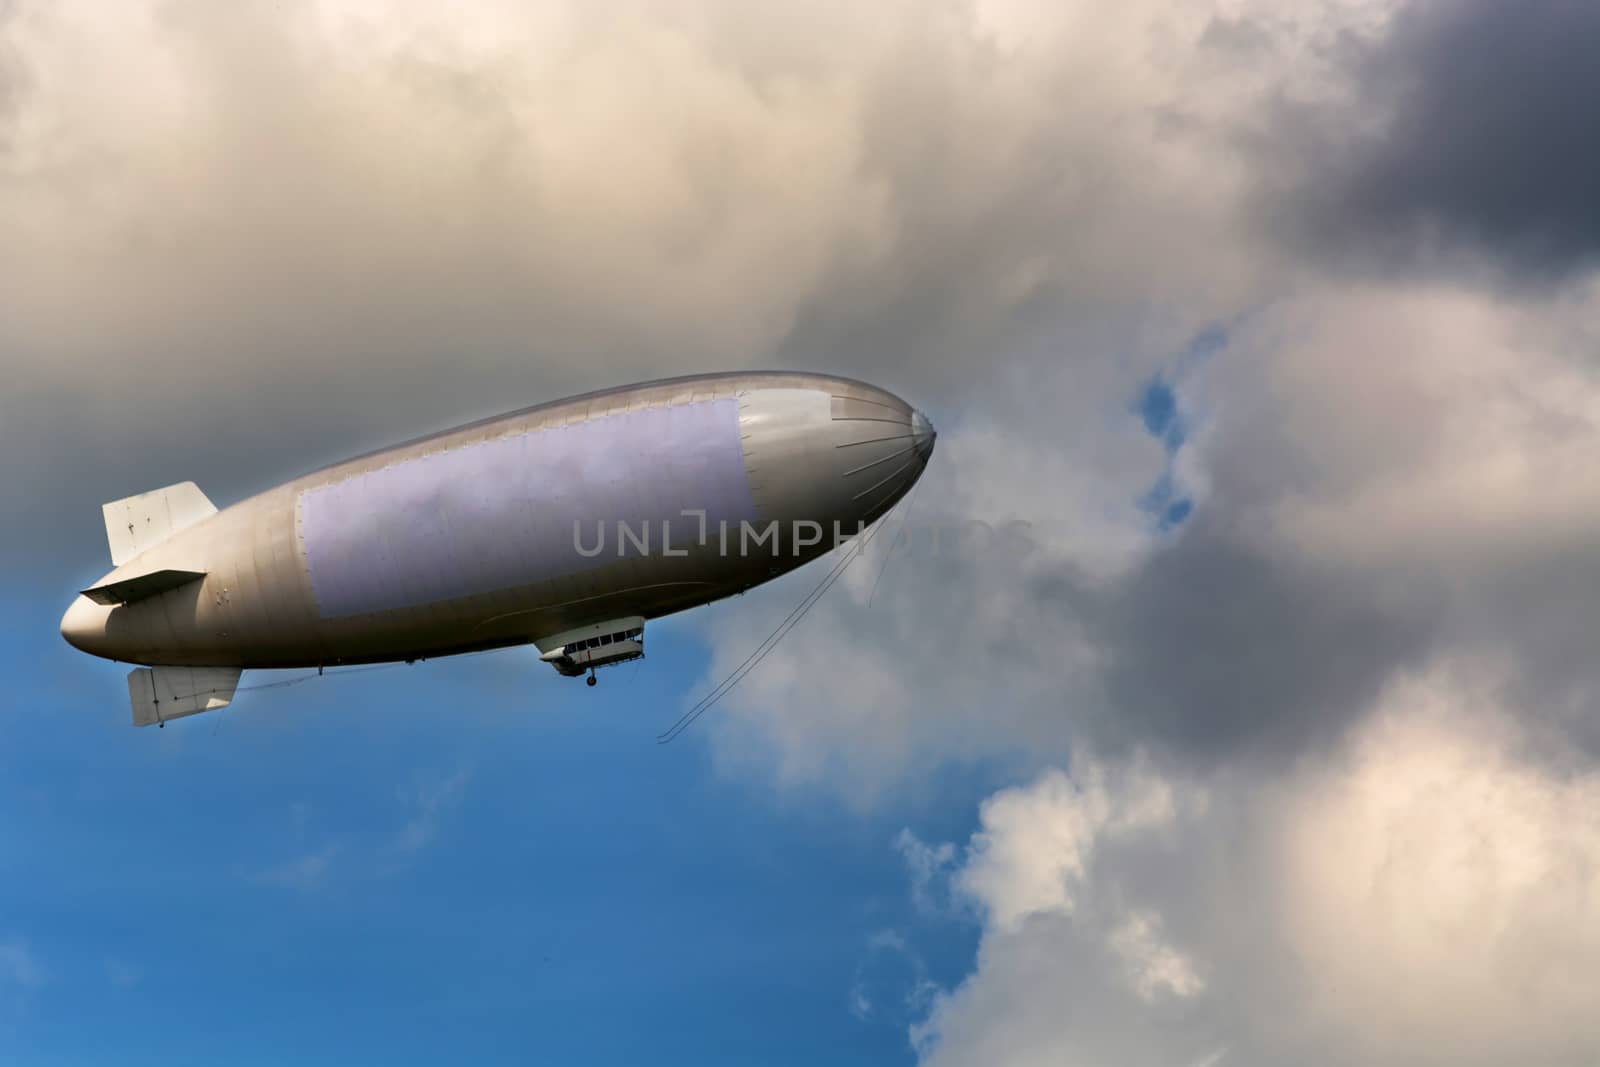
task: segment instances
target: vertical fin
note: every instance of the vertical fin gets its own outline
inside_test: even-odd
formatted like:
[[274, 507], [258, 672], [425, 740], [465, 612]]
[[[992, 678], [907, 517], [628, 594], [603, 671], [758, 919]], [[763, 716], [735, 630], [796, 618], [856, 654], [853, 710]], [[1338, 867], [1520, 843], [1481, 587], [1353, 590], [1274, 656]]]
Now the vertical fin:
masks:
[[160, 725], [170, 720], [224, 707], [231, 703], [242, 670], [237, 668], [159, 666], [151, 668], [138, 668], [128, 674], [127, 679], [135, 726]]
[[217, 509], [193, 482], [183, 482], [135, 496], [106, 503], [102, 506], [113, 564], [120, 566], [179, 531], [215, 513]]

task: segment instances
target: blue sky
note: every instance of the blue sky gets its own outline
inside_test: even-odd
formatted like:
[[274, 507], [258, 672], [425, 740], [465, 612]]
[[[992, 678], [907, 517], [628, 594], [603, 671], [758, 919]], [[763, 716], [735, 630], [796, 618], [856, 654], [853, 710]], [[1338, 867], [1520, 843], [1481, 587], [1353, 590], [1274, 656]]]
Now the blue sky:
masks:
[[[969, 967], [977, 929], [960, 919], [919, 915], [893, 838], [907, 825], [928, 840], [966, 839], [985, 783], [946, 777], [862, 812], [819, 790], [786, 790], [717, 772], [702, 728], [665, 748], [652, 740], [698, 686], [708, 653], [682, 621], [654, 627], [648, 661], [608, 672], [595, 690], [556, 676], [525, 651], [508, 651], [241, 693], [232, 708], [155, 731], [130, 727], [122, 667], [80, 655], [61, 642], [55, 624], [68, 593], [100, 563], [89, 559], [76, 572], [17, 575], [1, 619], [9, 739], [0, 767], [0, 1060], [33, 1064], [438, 1062], [885, 1063], [910, 1062], [908, 997], [925, 978], [949, 986]], [[703, 610], [758, 610], [737, 601]]]

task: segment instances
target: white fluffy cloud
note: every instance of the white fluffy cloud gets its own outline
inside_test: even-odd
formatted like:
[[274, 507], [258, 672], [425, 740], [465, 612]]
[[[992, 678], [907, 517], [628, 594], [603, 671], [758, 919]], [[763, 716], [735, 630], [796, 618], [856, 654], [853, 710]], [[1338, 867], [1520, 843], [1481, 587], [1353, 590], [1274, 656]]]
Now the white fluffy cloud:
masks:
[[1516, 724], [1469, 680], [1415, 680], [1398, 685], [1342, 764], [1296, 787], [1281, 828], [1284, 930], [1301, 965], [1320, 985], [1306, 1025], [1342, 1032], [1355, 1058], [1396, 1062], [1411, 1045], [1413, 1063], [1588, 1062], [1600, 1049], [1600, 1027], [1591, 1011], [1600, 991], [1600, 777], [1594, 769], [1558, 773], [1524, 760]]
[[[1593, 535], [1600, 512], [1600, 492], [1584, 474], [1600, 456], [1600, 373], [1583, 357], [1600, 331], [1600, 305], [1591, 286], [1517, 299], [1458, 284], [1324, 285], [1276, 302], [1236, 336], [1239, 358], [1218, 360], [1197, 377], [1197, 402], [1215, 413], [1197, 460], [1228, 493], [1222, 501], [1237, 525], [1254, 524], [1263, 538], [1331, 565], [1488, 567], [1519, 551], [1541, 551]], [[1270, 476], [1274, 481], [1249, 483], [1248, 475]]]
[[1094, 764], [1068, 775], [1053, 770], [984, 804], [980, 827], [953, 879], [980, 904], [984, 932], [975, 972], [941, 997], [916, 1037], [932, 1064], [1193, 1063], [1220, 1052], [1221, 1063], [1424, 1064], [1584, 1063], [1600, 1049], [1600, 1026], [1591, 1012], [1600, 984], [1600, 770], [1552, 774], [1523, 748], [1525, 733], [1481, 669], [1440, 669], [1392, 684], [1361, 728], [1337, 750], [1273, 772], [1153, 780], [1147, 767], [1120, 771], [1141, 784], [1107, 789], [1119, 770]]
[[1126, 781], [1108, 785], [1103, 767], [1090, 764], [1072, 777], [1049, 770], [1028, 788], [1003, 791], [989, 798], [982, 807], [982, 831], [974, 837], [958, 881], [961, 889], [984, 908], [990, 926], [1012, 934], [1033, 916], [1072, 915], [1076, 911], [1095, 848], [1102, 840], [1113, 840], [1171, 824], [1175, 805], [1167, 782], [1136, 772]]

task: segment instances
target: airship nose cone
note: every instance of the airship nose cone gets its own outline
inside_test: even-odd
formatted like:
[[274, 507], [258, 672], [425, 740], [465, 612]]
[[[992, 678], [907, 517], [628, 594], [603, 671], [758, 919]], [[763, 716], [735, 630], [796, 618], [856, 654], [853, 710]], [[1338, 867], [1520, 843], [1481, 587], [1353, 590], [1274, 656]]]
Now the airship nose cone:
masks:
[[82, 596], [75, 599], [62, 618], [60, 628], [63, 638], [70, 644], [83, 651], [96, 654], [106, 635], [106, 617], [109, 609]]
[[913, 445], [917, 454], [926, 462], [933, 452], [937, 434], [930, 420], [919, 410], [913, 410], [911, 421]]

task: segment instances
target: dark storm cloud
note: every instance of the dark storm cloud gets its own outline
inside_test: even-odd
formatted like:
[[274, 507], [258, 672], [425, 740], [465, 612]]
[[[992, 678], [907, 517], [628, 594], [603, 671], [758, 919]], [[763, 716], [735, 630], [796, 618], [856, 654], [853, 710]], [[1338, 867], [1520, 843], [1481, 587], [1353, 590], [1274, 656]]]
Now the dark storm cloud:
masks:
[[[1600, 5], [1584, 0], [1454, 0], [1445, 3], [1420, 0], [1401, 12], [1386, 38], [1371, 48], [1341, 43], [1355, 95], [1348, 111], [1315, 115], [1300, 207], [1315, 239], [1355, 258], [1405, 266], [1462, 250], [1488, 255], [1521, 280], [1552, 280], [1594, 263], [1600, 251], [1600, 141], [1595, 136], [1600, 114]], [[1308, 116], [1301, 111], [1293, 121], [1304, 128]], [[1304, 131], [1284, 135], [1301, 142]]]
[[1202, 765], [1247, 754], [1292, 756], [1336, 736], [1366, 712], [1397, 668], [1423, 661], [1436, 640], [1443, 600], [1437, 591], [1423, 586], [1378, 588], [1378, 583], [1316, 570], [1296, 562], [1273, 559], [1237, 541], [1202, 512], [1173, 545], [1110, 586], [1096, 589], [1061, 577], [1042, 583], [1039, 592], [1084, 624], [1107, 655], [1104, 684], [1107, 699], [1090, 724], [1100, 739], [1113, 745], [1153, 746]]
[[1600, 671], [1596, 670], [1595, 635], [1600, 629], [1600, 568], [1593, 544], [1575, 544], [1524, 561], [1514, 573], [1490, 575], [1460, 606], [1453, 636], [1464, 646], [1481, 648], [1517, 665], [1507, 680], [1508, 700], [1520, 710], [1536, 755], [1554, 767], [1590, 766], [1600, 754]]

